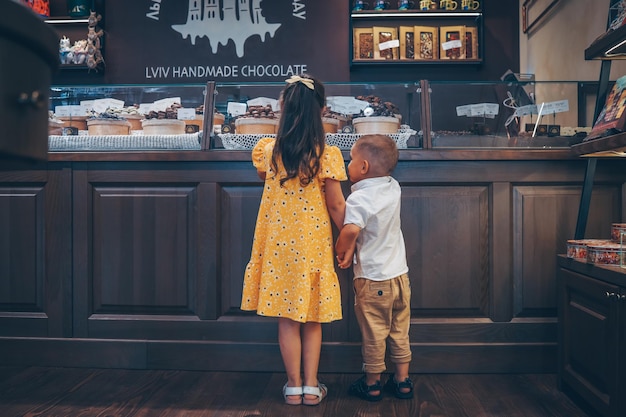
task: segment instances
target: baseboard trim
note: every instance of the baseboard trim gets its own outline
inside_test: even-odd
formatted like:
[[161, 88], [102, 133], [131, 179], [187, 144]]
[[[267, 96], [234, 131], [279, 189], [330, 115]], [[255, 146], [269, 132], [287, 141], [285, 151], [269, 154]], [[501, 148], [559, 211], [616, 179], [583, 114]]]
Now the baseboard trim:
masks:
[[[84, 367], [134, 369], [169, 369], [215, 371], [281, 372], [283, 367], [277, 343], [242, 343], [199, 341], [123, 340], [99, 339], [14, 338], [2, 337], [0, 341], [0, 366]], [[460, 343], [456, 344], [412, 344], [411, 372], [420, 373], [555, 373], [557, 369], [557, 343], [498, 344], [478, 343]], [[324, 343], [322, 350], [319, 372], [339, 372], [344, 373], [361, 372], [360, 345], [348, 343]]]

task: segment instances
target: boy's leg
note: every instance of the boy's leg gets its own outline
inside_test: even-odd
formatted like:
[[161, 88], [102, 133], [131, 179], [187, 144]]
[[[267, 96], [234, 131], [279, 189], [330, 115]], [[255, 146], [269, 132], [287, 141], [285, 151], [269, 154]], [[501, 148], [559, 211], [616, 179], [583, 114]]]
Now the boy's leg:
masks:
[[[410, 362], [406, 362], [404, 363], [395, 363], [395, 372], [392, 378], [394, 378], [395, 382], [401, 382], [406, 380], [409, 376], [409, 368]], [[399, 391], [407, 393], [411, 391], [409, 387], [401, 387]]]
[[[395, 298], [394, 303], [391, 328], [389, 339], [390, 360], [394, 363], [395, 371], [392, 377], [395, 384], [405, 382], [409, 377], [409, 368], [412, 355], [410, 348], [409, 334], [410, 324], [410, 301], [411, 295], [410, 282], [407, 274], [404, 274], [399, 277], [392, 280]], [[410, 386], [399, 386], [399, 392], [408, 394], [413, 390]]]
[[412, 355], [410, 348], [409, 334], [411, 313], [410, 306], [411, 292], [409, 279], [407, 273], [391, 280], [394, 296], [393, 307], [391, 315], [391, 323], [389, 335], [389, 352], [390, 360], [395, 364], [410, 363]]
[[389, 333], [391, 314], [392, 298], [391, 287], [389, 281], [377, 282], [362, 278], [354, 279], [355, 303], [355, 314], [361, 331], [362, 343], [363, 370], [365, 374], [363, 378], [355, 382], [350, 390], [362, 392], [366, 390], [366, 394], [358, 394], [367, 399], [380, 398], [381, 392], [380, 377], [385, 368], [385, 361], [386, 339]]
[[[380, 381], [381, 377], [381, 373], [375, 373], [365, 372], [365, 380], [367, 385], [370, 386], [375, 384]], [[376, 390], [371, 392], [373, 395], [377, 395], [378, 393]]]

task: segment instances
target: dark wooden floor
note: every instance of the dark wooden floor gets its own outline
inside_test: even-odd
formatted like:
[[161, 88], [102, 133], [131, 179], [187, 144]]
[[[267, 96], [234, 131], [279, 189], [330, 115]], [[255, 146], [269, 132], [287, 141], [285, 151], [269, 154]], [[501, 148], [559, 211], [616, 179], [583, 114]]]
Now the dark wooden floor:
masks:
[[415, 396], [413, 400], [399, 400], [388, 396], [378, 403], [369, 403], [347, 395], [347, 387], [359, 374], [321, 374], [321, 379], [329, 388], [329, 396], [318, 407], [283, 405], [280, 391], [285, 381], [284, 373], [244, 373], [66, 368], [16, 367], [0, 367], [0, 417], [74, 416], [89, 417], [176, 417], [214, 416], [219, 417], [290, 416], [345, 417], [357, 416], [406, 417], [581, 417], [588, 416], [557, 388], [556, 376], [552, 374], [526, 375], [475, 374], [471, 375], [411, 375], [415, 383]]

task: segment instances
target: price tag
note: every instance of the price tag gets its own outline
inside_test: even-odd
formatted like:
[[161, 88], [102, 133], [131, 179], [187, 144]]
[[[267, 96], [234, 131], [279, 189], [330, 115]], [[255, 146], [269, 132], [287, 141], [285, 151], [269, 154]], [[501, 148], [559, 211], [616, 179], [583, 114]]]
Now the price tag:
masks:
[[526, 106], [522, 106], [515, 109], [513, 116], [523, 116], [527, 115], [538, 114], [538, 110], [536, 105], [524, 105]]
[[104, 113], [108, 109], [120, 109], [124, 107], [124, 101], [110, 98], [106, 98], [104, 99], [97, 99], [93, 101], [93, 110], [98, 113]]
[[457, 116], [461, 117], [466, 116], [470, 116], [470, 105], [464, 105], [460, 106], [457, 106], [456, 108]]
[[337, 113], [347, 115], [358, 114], [365, 108], [369, 107], [369, 103], [363, 100], [359, 100], [353, 97], [347, 96], [331, 96], [327, 98], [327, 107], [331, 109], [332, 111]]
[[93, 110], [93, 106], [94, 100], [82, 100], [81, 102], [80, 100], [80, 105], [84, 107], [87, 113]]
[[138, 112], [144, 115], [149, 114], [152, 108], [152, 103], [140, 103], [139, 105]]
[[247, 106], [246, 103], [230, 102], [229, 102], [227, 106], [227, 113], [231, 115], [232, 116], [239, 116], [245, 114], [247, 110]]
[[166, 98], [155, 101], [152, 104], [152, 110], [155, 111], [166, 111], [167, 108], [170, 107], [175, 104], [181, 104], [182, 102], [180, 98], [181, 97], [173, 97], [169, 98]]
[[180, 120], [195, 120], [196, 116], [196, 113], [194, 108], [178, 108], [177, 113], [177, 118]]
[[277, 111], [279, 106], [278, 105], [278, 100], [270, 98], [264, 97], [259, 97], [247, 101], [247, 105], [250, 106], [265, 106], [270, 105], [272, 109], [272, 110]]
[[379, 50], [381, 51], [397, 47], [401, 46], [400, 45], [399, 40], [395, 39], [396, 40], [392, 40], [385, 42], [379, 44]]
[[563, 112], [569, 112], [569, 105], [568, 100], [561, 100], [559, 101], [548, 102], [544, 103], [543, 111], [542, 114], [546, 115]]
[[443, 42], [441, 45], [443, 50], [445, 51], [456, 48], [461, 48], [462, 46], [462, 44], [460, 40], [450, 40], [452, 41]]
[[470, 116], [473, 117], [484, 116], [492, 118], [499, 113], [499, 105], [495, 103], [481, 103], [475, 104], [470, 105]]
[[457, 116], [462, 117], [462, 116], [471, 117], [483, 117], [494, 118], [499, 112], [499, 104], [495, 103], [478, 103], [476, 104], [464, 105], [456, 107]]
[[85, 116], [86, 116], [87, 111], [85, 107], [81, 105], [66, 105], [62, 106], [55, 106], [55, 115], [58, 117]]

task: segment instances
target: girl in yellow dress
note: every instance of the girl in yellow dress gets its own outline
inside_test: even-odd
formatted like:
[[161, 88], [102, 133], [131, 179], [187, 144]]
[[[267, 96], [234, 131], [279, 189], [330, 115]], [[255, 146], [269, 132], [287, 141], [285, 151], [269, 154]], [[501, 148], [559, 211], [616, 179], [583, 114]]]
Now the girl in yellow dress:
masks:
[[281, 115], [276, 139], [268, 138], [261, 139], [252, 151], [253, 164], [265, 184], [256, 225], [251, 257], [245, 271], [241, 309], [254, 311], [261, 316], [277, 317], [279, 345], [288, 380], [282, 390], [286, 404], [316, 405], [327, 395], [327, 389], [317, 378], [322, 340], [322, 324], [342, 319], [340, 288], [334, 265], [332, 226], [331, 219], [339, 229], [343, 223], [345, 204], [340, 182], [347, 179], [344, 160], [338, 147], [326, 145], [322, 121], [322, 112], [325, 106], [325, 88], [320, 81], [307, 75], [291, 76], [281, 94]]

